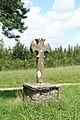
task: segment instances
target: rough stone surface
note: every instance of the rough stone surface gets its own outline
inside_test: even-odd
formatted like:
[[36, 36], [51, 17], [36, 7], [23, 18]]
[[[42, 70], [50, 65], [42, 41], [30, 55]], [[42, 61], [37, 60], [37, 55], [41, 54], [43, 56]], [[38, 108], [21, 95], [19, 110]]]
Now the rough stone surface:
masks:
[[24, 101], [43, 101], [56, 98], [57, 100], [59, 96], [59, 86], [57, 85], [47, 83], [37, 84], [38, 83], [33, 84], [29, 84], [25, 83], [23, 86], [23, 97]]
[[31, 43], [30, 48], [31, 52], [36, 52], [36, 82], [39, 83], [44, 83], [44, 52], [50, 52], [51, 49], [49, 44], [44, 44], [45, 39], [41, 38], [37, 39], [35, 39], [36, 43], [36, 44], [33, 42]]

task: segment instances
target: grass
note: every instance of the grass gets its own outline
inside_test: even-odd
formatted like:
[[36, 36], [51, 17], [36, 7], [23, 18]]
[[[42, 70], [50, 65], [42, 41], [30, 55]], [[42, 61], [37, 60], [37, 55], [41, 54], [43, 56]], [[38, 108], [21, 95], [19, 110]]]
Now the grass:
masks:
[[[69, 67], [65, 67], [51, 68], [45, 68], [45, 82], [54, 83], [75, 83], [80, 82], [80, 66], [67, 66]], [[14, 87], [18, 86], [18, 87], [23, 85], [23, 83], [28, 82], [28, 83], [32, 83], [36, 82], [36, 71], [35, 69], [31, 69], [29, 70], [22, 70], [6, 71], [1, 71], [0, 74], [0, 87]]]
[[[0, 120], [80, 120], [80, 86], [64, 86], [60, 88], [60, 96], [59, 100], [51, 100], [47, 102], [36, 102], [24, 103], [22, 93], [22, 91], [12, 91], [0, 92]], [[68, 66], [68, 67], [50, 68], [46, 68], [45, 71], [45, 80], [46, 82], [55, 83], [61, 83], [70, 82], [74, 83], [80, 82], [80, 66]], [[34, 68], [33, 70], [29, 70], [7, 71], [1, 71], [0, 74], [0, 87], [11, 87], [22, 86], [24, 82], [28, 82], [32, 83], [35, 82], [36, 77], [35, 76], [36, 71]]]
[[61, 87], [60, 95], [61, 95], [59, 100], [51, 100], [47, 102], [35, 102], [25, 103], [24, 104], [23, 99], [20, 91], [19, 93], [13, 92], [0, 92], [0, 120], [80, 120], [80, 86], [74, 86], [68, 87], [70, 86], [66, 87], [68, 86], [64, 87]]

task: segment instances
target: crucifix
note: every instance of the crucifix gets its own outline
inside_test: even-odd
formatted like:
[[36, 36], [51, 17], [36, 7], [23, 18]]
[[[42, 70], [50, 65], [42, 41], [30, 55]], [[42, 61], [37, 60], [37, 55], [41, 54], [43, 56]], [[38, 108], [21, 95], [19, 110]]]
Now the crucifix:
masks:
[[50, 52], [51, 49], [49, 44], [44, 45], [46, 44], [44, 44], [45, 39], [41, 38], [37, 39], [35, 39], [36, 43], [36, 44], [33, 42], [31, 43], [30, 48], [32, 52], [36, 52], [37, 56], [36, 54], [36, 75], [37, 83], [44, 83], [44, 53], [45, 51]]

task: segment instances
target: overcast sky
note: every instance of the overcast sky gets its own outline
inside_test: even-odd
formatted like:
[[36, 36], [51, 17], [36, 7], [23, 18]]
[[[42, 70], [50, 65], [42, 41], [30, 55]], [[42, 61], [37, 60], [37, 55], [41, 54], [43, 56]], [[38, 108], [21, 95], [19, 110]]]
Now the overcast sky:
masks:
[[[32, 40], [34, 40], [36, 38], [42, 38], [46, 39], [46, 42], [50, 44], [52, 48], [59, 47], [61, 44], [63, 47], [67, 47], [70, 44], [74, 46], [75, 45], [78, 43], [80, 46], [80, 0], [21, 0], [25, 2], [25, 6], [26, 8], [30, 8], [30, 12], [28, 12], [27, 16], [29, 17], [25, 20], [25, 24], [28, 25], [28, 29], [23, 33], [25, 34], [21, 34], [21, 39], [19, 40], [27, 46], [29, 46]], [[11, 47], [15, 45], [15, 41], [10, 39], [5, 38], [0, 32], [0, 38], [2, 38], [3, 37], [5, 41], [5, 46], [11, 46]]]

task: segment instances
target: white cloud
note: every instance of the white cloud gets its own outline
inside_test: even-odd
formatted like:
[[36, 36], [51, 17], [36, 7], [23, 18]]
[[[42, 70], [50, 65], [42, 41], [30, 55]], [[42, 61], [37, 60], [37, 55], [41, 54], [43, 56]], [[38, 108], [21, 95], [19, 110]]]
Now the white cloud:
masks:
[[61, 37], [62, 33], [60, 30], [61, 30], [62, 26], [62, 22], [60, 21], [55, 21], [49, 25], [46, 30], [48, 37], [52, 37], [57, 38]]
[[67, 27], [68, 29], [73, 28], [80, 28], [80, 8], [77, 9], [73, 12], [73, 16], [68, 19], [68, 21], [66, 21], [64, 25], [66, 29]]
[[27, 45], [28, 47], [31, 41], [32, 40], [39, 36], [40, 38], [42, 35], [42, 31], [41, 33], [42, 25], [43, 20], [41, 23], [41, 16], [39, 15], [40, 11], [40, 9], [37, 5], [37, 7], [34, 6], [30, 8], [30, 11], [27, 16], [29, 17], [25, 20], [25, 24], [28, 25], [28, 30], [25, 31], [24, 34], [21, 35], [21, 41]]
[[[25, 43], [26, 40], [26, 43], [28, 46], [32, 39], [33, 39], [41, 37], [45, 38], [50, 43], [53, 48], [54, 44], [55, 42], [57, 46], [62, 45], [64, 46], [68, 44], [69, 44], [70, 40], [69, 41], [65, 41], [66, 39], [66, 35], [64, 40], [64, 36], [63, 33], [64, 29], [71, 28], [71, 26], [76, 26], [76, 28], [79, 27], [79, 18], [78, 20], [79, 13], [79, 9], [74, 9], [75, 7], [75, 0], [69, 0], [65, 1], [59, 0], [55, 0], [55, 2], [53, 6], [54, 8], [47, 12], [44, 16], [40, 14], [41, 10], [39, 6], [33, 6], [30, 8], [30, 12], [28, 14], [28, 18], [26, 19], [26, 23], [28, 26], [28, 30], [24, 33], [26, 34], [22, 35], [22, 39]], [[66, 7], [66, 11], [64, 12], [60, 11], [62, 12], [57, 12], [57, 10], [62, 9], [60, 10], [64, 10]], [[61, 8], [57, 7], [57, 3], [59, 5], [60, 2]], [[55, 10], [56, 7], [56, 11]], [[78, 22], [75, 22], [76, 21]]]
[[[41, 13], [41, 8], [38, 6], [32, 6], [31, 4], [30, 10], [31, 11], [27, 13], [28, 18], [25, 21], [25, 25], [28, 25], [28, 30], [25, 31], [24, 34], [21, 34], [21, 41], [23, 44], [24, 42], [26, 46], [29, 46], [31, 41], [32, 40], [36, 38], [37, 38], [41, 37], [46, 39], [48, 43], [49, 42], [53, 48], [55, 43], [56, 45], [57, 46], [61, 45], [65, 46], [69, 44], [70, 43], [74, 44], [71, 40], [65, 41], [67, 40], [66, 35], [64, 37], [63, 31], [67, 29], [80, 28], [80, 8], [75, 8], [75, 0], [55, 0], [54, 5], [53, 3], [53, 8], [49, 11], [43, 15]], [[78, 34], [78, 38], [77, 35], [73, 41], [74, 41], [74, 43], [78, 42], [80, 43], [79, 40], [80, 36]], [[31, 0], [22, 0], [24, 1], [26, 5], [30, 4]]]
[[73, 37], [75, 38], [69, 39], [66, 41], [67, 47], [70, 43], [71, 46], [76, 46], [77, 44], [80, 45], [80, 31], [78, 34]]
[[55, 3], [53, 5], [53, 9], [59, 12], [62, 12], [72, 10], [75, 8], [75, 0], [55, 0]]
[[62, 20], [60, 21], [65, 21], [69, 19], [73, 16], [73, 12], [72, 11], [68, 11], [63, 13], [57, 13], [56, 11], [53, 10], [49, 11], [48, 11], [46, 15], [47, 18], [48, 16], [48, 19], [56, 21]]
[[[28, 17], [26, 21], [26, 24], [28, 24], [28, 29], [25, 33], [24, 36], [22, 35], [21, 39], [24, 39], [25, 42], [27, 40], [28, 40], [28, 45], [30, 40], [31, 41], [33, 39], [41, 37], [40, 38], [42, 37], [46, 39], [48, 39], [48, 40], [50, 43], [52, 39], [52, 41], [55, 39], [60, 40], [60, 39], [62, 35], [62, 31], [61, 30], [62, 26], [62, 22], [60, 21], [54, 21], [52, 18], [50, 22], [50, 19], [45, 15], [46, 16], [42, 16], [40, 13], [40, 9], [38, 5], [37, 7], [33, 6], [35, 7], [31, 7], [31, 9], [29, 13], [28, 12]], [[26, 40], [25, 39], [25, 35], [26, 36]]]
[[73, 40], [73, 44], [75, 45], [76, 43], [80, 44], [80, 31], [75, 37]]

